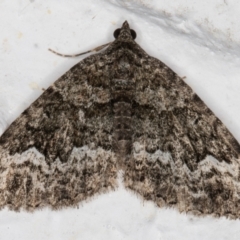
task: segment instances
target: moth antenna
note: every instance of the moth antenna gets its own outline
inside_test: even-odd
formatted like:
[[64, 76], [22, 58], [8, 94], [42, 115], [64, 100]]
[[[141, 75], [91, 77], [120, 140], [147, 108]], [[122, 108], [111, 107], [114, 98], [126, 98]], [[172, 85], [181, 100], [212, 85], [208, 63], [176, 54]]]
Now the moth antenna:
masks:
[[48, 50], [57, 55], [64, 57], [76, 57], [89, 53], [93, 52], [97, 52], [108, 46], [108, 45], [112, 43], [110, 41], [109, 43], [102, 45], [88, 51], [77, 54], [71, 55], [62, 54], [55, 51], [51, 49], [48, 49]]

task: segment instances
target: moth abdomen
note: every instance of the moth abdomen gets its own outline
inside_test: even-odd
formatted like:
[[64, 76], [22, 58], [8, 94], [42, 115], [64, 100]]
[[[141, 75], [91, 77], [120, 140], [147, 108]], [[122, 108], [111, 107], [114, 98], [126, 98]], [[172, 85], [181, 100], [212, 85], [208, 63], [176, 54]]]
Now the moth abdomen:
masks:
[[132, 80], [120, 79], [113, 79], [111, 88], [112, 92], [111, 92], [113, 104], [113, 140], [112, 144], [113, 150], [118, 156], [120, 162], [124, 161], [131, 154], [132, 146], [132, 133], [133, 135], [132, 116], [133, 108], [132, 104], [135, 94], [135, 85]]

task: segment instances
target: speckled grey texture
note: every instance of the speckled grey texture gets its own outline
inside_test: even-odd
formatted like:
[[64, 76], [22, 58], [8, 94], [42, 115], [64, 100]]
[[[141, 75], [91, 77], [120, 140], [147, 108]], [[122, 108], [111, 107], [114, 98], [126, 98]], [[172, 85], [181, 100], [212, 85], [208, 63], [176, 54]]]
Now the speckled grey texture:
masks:
[[126, 187], [141, 195], [145, 199], [154, 201], [158, 206], [176, 207], [182, 212], [190, 212], [201, 215], [211, 214], [217, 216], [227, 216], [238, 219], [240, 215], [240, 146], [223, 124], [181, 78], [162, 62], [146, 54], [133, 39], [134, 34], [126, 22], [115, 33], [116, 40], [100, 53], [88, 57], [74, 66], [43, 93], [7, 130], [0, 139], [0, 207], [7, 206], [11, 209], [18, 210], [22, 208], [30, 211], [45, 206], [57, 209], [67, 206], [77, 206], [80, 201], [85, 200], [97, 193], [101, 193], [117, 188], [117, 173], [121, 168], [124, 173], [123, 179]]

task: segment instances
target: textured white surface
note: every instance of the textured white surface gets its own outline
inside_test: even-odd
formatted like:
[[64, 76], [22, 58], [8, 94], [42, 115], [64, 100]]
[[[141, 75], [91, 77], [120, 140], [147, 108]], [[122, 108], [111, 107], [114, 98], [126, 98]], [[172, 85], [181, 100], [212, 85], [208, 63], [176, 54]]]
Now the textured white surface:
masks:
[[[25, 0], [7, 1], [0, 1], [0, 106], [0, 134], [4, 131], [11, 122], [42, 93], [42, 88], [46, 88], [83, 57], [72, 59], [62, 58], [51, 53], [46, 49], [51, 48], [63, 53], [76, 53], [90, 49], [113, 40], [112, 34], [114, 30], [120, 26], [124, 20], [128, 20], [130, 25], [138, 34], [136, 41], [151, 55], [163, 61], [181, 76], [186, 76], [185, 80], [213, 111], [226, 125], [240, 143], [240, 73], [239, 69], [240, 61], [240, 43], [239, 18], [240, 4], [238, 0], [178, 0], [170, 1], [148, 0], [90, 0], [86, 1], [64, 0], [51, 0], [47, 1], [33, 0]], [[226, 219], [200, 218], [179, 214], [176, 210], [156, 208], [151, 202], [144, 202], [138, 197], [120, 187], [117, 191], [96, 197], [89, 202], [80, 204], [79, 209], [66, 209], [56, 212], [45, 209], [31, 213], [21, 212], [17, 213], [6, 210], [0, 211], [0, 239], [8, 240], [23, 239], [72, 239], [90, 240], [95, 239], [137, 239], [159, 240], [182, 239], [186, 240], [201, 239], [239, 239], [240, 233], [240, 221], [234, 221]]]

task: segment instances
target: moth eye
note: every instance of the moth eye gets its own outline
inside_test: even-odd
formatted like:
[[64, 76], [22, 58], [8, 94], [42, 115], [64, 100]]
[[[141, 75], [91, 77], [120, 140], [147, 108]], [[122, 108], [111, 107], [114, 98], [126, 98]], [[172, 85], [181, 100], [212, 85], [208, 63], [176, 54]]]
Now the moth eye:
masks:
[[120, 30], [122, 29], [119, 28], [115, 30], [113, 36], [114, 34], [114, 38], [117, 39], [120, 33]]
[[131, 29], [130, 32], [131, 30], [131, 35], [134, 41], [135, 38], [136, 40], [137, 35], [135, 31]]

